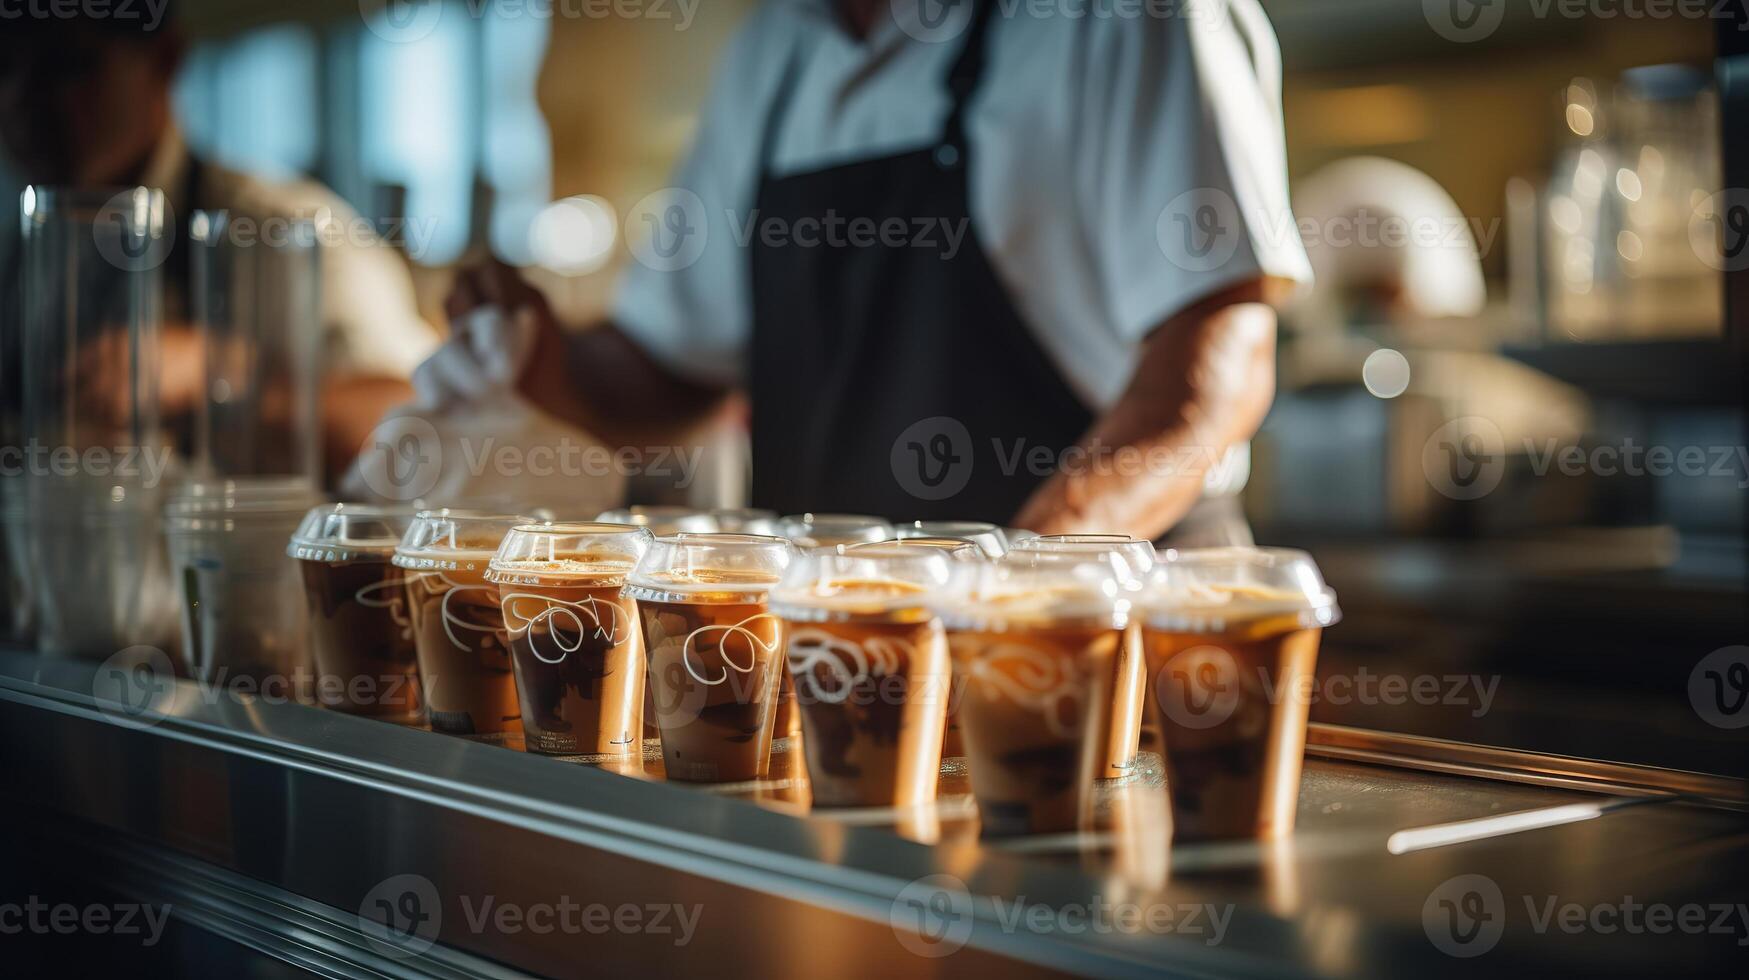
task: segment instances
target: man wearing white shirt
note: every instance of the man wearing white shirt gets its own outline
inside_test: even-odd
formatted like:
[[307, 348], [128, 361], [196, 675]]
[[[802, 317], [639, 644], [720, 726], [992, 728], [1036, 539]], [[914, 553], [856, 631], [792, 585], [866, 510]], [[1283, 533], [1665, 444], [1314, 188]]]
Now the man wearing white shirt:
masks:
[[565, 338], [538, 297], [502, 266], [464, 275], [449, 305], [453, 316], [485, 303], [536, 310], [540, 338], [518, 385], [536, 403], [616, 444], [638, 445], [701, 418], [729, 391], [746, 391], [751, 405], [754, 506], [1008, 521], [1043, 532], [1123, 531], [1154, 538], [1178, 522], [1259, 426], [1273, 396], [1274, 301], [1310, 273], [1287, 206], [1277, 49], [1255, 0], [1144, 5], [1128, 17], [1102, 7], [972, 0], [771, 0], [754, 14], [725, 53], [692, 150], [669, 189], [647, 200], [626, 220], [634, 256], [608, 327]]
[[[195, 209], [224, 210], [261, 228], [282, 219], [318, 219], [356, 230], [359, 219], [337, 195], [311, 180], [272, 182], [201, 160], [190, 153], [171, 119], [170, 91], [184, 49], [174, 16], [159, 4], [159, 15], [146, 21], [147, 6], [131, 8], [140, 16], [13, 19], [0, 39], [0, 146], [26, 182], [75, 187], [150, 186], [164, 190], [173, 213], [184, 223]], [[437, 335], [418, 315], [412, 281], [403, 261], [386, 246], [352, 233], [322, 236], [322, 423], [329, 472], [338, 473], [357, 451], [382, 411], [409, 398], [408, 376], [437, 345]], [[202, 397], [204, 355], [196, 332], [188, 323], [188, 244], [182, 239], [167, 258], [160, 397], [167, 418], [187, 417]], [[0, 363], [17, 364], [19, 272], [17, 221], [0, 241]]]

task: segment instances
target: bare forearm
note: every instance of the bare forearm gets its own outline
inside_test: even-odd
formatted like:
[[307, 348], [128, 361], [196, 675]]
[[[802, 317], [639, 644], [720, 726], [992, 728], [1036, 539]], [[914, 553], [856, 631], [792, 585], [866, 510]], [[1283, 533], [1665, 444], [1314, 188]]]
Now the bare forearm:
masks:
[[558, 343], [546, 350], [537, 349], [522, 383], [523, 392], [548, 412], [599, 437], [617, 448], [670, 444], [697, 428], [723, 403], [727, 390], [701, 385], [676, 375], [651, 358], [642, 348], [611, 324], [584, 331], [553, 335]]
[[413, 396], [412, 388], [405, 380], [389, 377], [367, 376], [347, 376], [328, 382], [322, 391], [320, 408], [327, 484], [331, 486], [361, 452], [371, 448], [365, 444], [377, 424], [388, 411], [408, 401]]
[[1273, 399], [1275, 313], [1263, 300], [1265, 284], [1258, 282], [1218, 295], [1165, 323], [1145, 343], [1139, 365], [1121, 399], [1099, 419], [1080, 443], [1088, 464], [1058, 471], [1039, 489], [1015, 521], [1043, 533], [1125, 532], [1151, 539], [1170, 529], [1200, 497], [1208, 470], [1219, 465], [1228, 450], [1255, 435]]

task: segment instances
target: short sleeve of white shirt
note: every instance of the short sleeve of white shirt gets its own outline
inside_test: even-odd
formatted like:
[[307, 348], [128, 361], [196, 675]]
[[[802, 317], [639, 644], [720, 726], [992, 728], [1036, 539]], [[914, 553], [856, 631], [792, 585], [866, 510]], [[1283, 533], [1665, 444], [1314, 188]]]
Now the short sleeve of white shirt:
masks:
[[1141, 29], [1089, 30], [1077, 114], [1087, 122], [1086, 138], [1073, 144], [1072, 171], [1077, 204], [1075, 218], [1092, 252], [1092, 269], [1113, 329], [1122, 340], [1139, 341], [1171, 315], [1223, 287], [1263, 275], [1307, 282], [1311, 271], [1289, 212], [1279, 89], [1279, 58], [1272, 32], [1248, 38], [1224, 3], [1183, 7], [1183, 16]]
[[[968, 110], [972, 229], [1040, 345], [1086, 401], [1097, 409], [1113, 402], [1130, 379], [1141, 339], [1176, 312], [1227, 285], [1264, 275], [1309, 282], [1310, 270], [1289, 210], [1279, 91], [1279, 51], [1256, 0], [1189, 0], [1175, 5], [1089, 5], [1087, 9], [1157, 11], [1136, 16], [1064, 16], [1065, 5], [999, 4], [994, 15], [984, 78]], [[878, 25], [865, 43], [852, 40], [835, 23], [827, 0], [771, 0], [729, 45], [691, 153], [672, 183], [695, 195], [707, 241], [682, 267], [634, 261], [622, 281], [616, 303], [616, 321], [659, 360], [687, 376], [724, 384], [740, 381], [751, 320], [747, 227], [763, 161], [763, 124], [788, 67], [795, 85], [771, 144], [771, 169], [782, 176], [927, 146], [940, 132], [949, 107], [944, 78], [961, 47], [957, 39], [933, 44]], [[634, 213], [627, 238], [641, 232]]]

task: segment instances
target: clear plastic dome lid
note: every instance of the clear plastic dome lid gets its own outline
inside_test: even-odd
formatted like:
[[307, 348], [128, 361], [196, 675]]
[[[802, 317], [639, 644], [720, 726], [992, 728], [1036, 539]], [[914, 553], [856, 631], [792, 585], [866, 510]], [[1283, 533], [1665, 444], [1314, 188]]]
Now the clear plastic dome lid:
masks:
[[290, 540], [287, 551], [291, 557], [314, 561], [345, 561], [363, 558], [390, 559], [417, 513], [413, 508], [384, 506], [344, 502], [319, 506], [309, 511]]
[[897, 527], [895, 537], [902, 539], [920, 538], [947, 539], [958, 539], [975, 544], [990, 558], [999, 558], [1008, 551], [1009, 544], [1003, 529], [991, 523], [967, 521], [914, 521]]
[[485, 578], [490, 582], [533, 585], [585, 581], [609, 584], [622, 583], [650, 547], [653, 537], [646, 527], [602, 522], [523, 524], [508, 530], [490, 561]]
[[933, 550], [944, 554], [952, 561], [979, 561], [990, 557], [976, 543], [960, 538], [930, 537], [911, 537], [877, 542], [869, 542], [838, 546], [836, 550], [846, 554], [871, 549], [880, 549], [892, 547]]
[[537, 518], [520, 515], [507, 515], [456, 509], [419, 511], [403, 536], [392, 561], [402, 568], [473, 571], [485, 569], [508, 533], [518, 526], [540, 523]]
[[656, 538], [627, 580], [626, 594], [636, 599], [678, 602], [763, 602], [797, 555], [793, 544], [782, 538], [749, 534], [709, 533], [676, 535]]
[[1314, 560], [1304, 551], [1266, 548], [1227, 547], [1168, 551], [1150, 575], [1142, 603], [1146, 626], [1163, 631], [1211, 633], [1228, 631], [1261, 621], [1289, 620], [1289, 625], [1306, 628], [1332, 625], [1341, 619], [1335, 592], [1325, 582]]
[[723, 508], [708, 511], [708, 515], [717, 523], [713, 530], [728, 533], [747, 533], [770, 534], [779, 516], [773, 511], [755, 508]]
[[629, 507], [606, 511], [597, 516], [597, 522], [630, 525], [648, 528], [654, 536], [665, 536], [680, 533], [711, 533], [719, 530], [717, 519], [709, 513], [679, 506], [653, 505], [636, 505]]
[[889, 540], [896, 537], [895, 528], [884, 519], [867, 515], [811, 513], [785, 516], [778, 520], [773, 529], [774, 535], [788, 539], [800, 547], [828, 547]]
[[1121, 629], [1127, 626], [1144, 584], [1144, 576], [1118, 553], [1108, 551], [1054, 556], [1046, 561], [1018, 549], [995, 561], [954, 564], [947, 587], [936, 592], [931, 604], [949, 629], [1000, 631], [1061, 625], [1100, 625]]
[[923, 621], [932, 615], [925, 602], [927, 595], [948, 585], [953, 561], [949, 552], [938, 548], [913, 546], [898, 541], [855, 545], [839, 551], [820, 549], [801, 554], [791, 562], [779, 584], [770, 593], [770, 611], [789, 620], [806, 621], [876, 617]]
[[1013, 545], [1011, 553], [1017, 560], [1037, 564], [1059, 563], [1076, 564], [1090, 559], [1111, 562], [1121, 562], [1125, 573], [1136, 579], [1143, 578], [1156, 563], [1156, 550], [1152, 543], [1126, 534], [1066, 534], [1058, 535], [1031, 536]]

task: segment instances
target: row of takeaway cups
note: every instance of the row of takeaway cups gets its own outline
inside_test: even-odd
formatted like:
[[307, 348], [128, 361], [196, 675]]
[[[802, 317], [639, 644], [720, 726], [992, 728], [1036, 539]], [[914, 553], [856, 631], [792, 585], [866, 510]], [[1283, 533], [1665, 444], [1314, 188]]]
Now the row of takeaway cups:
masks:
[[1096, 782], [1130, 774], [1144, 725], [1159, 734], [1176, 839], [1275, 837], [1292, 831], [1319, 635], [1340, 613], [1314, 562], [1301, 551], [1249, 548], [1165, 551], [1123, 535], [1037, 536], [974, 523], [892, 525], [871, 517], [634, 509], [575, 524], [451, 509], [418, 512], [337, 503], [312, 509], [290, 541], [308, 599], [310, 644], [326, 706], [492, 742], [521, 734], [527, 751], [632, 768], [658, 743], [667, 779], [735, 783], [769, 775], [774, 743], [799, 733], [816, 807], [905, 807], [934, 801], [942, 758], [963, 756], [987, 837], [1090, 829]]

